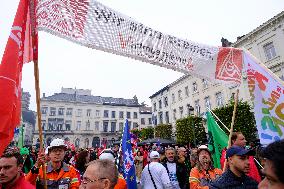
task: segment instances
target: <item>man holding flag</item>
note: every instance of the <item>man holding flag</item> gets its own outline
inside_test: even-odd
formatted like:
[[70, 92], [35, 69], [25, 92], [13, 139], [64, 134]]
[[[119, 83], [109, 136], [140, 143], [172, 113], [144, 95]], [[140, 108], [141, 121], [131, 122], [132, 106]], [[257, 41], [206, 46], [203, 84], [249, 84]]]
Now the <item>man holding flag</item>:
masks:
[[127, 183], [127, 188], [132, 189], [137, 189], [136, 177], [135, 172], [134, 160], [132, 150], [131, 143], [130, 128], [129, 130], [128, 120], [126, 119], [123, 135], [122, 142], [122, 146], [123, 164], [123, 170], [124, 170], [123, 174], [125, 179]]

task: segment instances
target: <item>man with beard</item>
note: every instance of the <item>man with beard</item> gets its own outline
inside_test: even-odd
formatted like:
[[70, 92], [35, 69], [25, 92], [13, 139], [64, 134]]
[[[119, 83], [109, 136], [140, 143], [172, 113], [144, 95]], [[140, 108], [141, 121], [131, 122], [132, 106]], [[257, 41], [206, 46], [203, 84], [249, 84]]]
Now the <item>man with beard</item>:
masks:
[[190, 174], [189, 181], [190, 185], [190, 189], [208, 189], [210, 183], [222, 174], [222, 170], [213, 167], [213, 163], [209, 149], [205, 145], [201, 145], [198, 149], [197, 154], [198, 158], [197, 162], [196, 167], [192, 168]]
[[227, 150], [226, 155], [229, 167], [223, 174], [210, 185], [210, 189], [257, 189], [258, 184], [255, 180], [250, 177], [246, 175], [249, 171], [250, 170], [249, 155], [253, 155], [254, 152], [246, 149], [239, 146], [232, 146]]
[[170, 179], [173, 189], [187, 189], [189, 188], [188, 179], [188, 175], [186, 166], [184, 163], [180, 163], [176, 160], [175, 156], [175, 152], [174, 148], [170, 147], [165, 150], [166, 159], [165, 162], [162, 163], [163, 165], [166, 169]]

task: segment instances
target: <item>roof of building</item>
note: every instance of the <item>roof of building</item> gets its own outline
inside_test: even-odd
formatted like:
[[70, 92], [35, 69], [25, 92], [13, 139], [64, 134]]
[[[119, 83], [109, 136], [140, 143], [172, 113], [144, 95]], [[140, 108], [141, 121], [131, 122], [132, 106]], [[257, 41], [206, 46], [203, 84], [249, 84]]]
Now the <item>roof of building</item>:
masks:
[[149, 97], [151, 99], [160, 94], [164, 91], [168, 90], [169, 88], [182, 80], [190, 76], [191, 75], [184, 75], [182, 76], [173, 82], [161, 89]]
[[247, 34], [240, 37], [238, 37], [237, 41], [232, 44], [233, 47], [237, 45], [246, 39], [250, 36], [256, 33], [267, 26], [268, 25], [272, 23], [276, 20], [283, 16], [284, 16], [284, 11], [282, 11], [282, 12], [273, 17], [253, 30]]
[[41, 100], [48, 101], [55, 101], [72, 102], [89, 103], [100, 104], [116, 106], [127, 106], [138, 107], [141, 105], [134, 99], [125, 99], [121, 98], [105, 97], [89, 95], [79, 95], [75, 93], [75, 94], [58, 93], [54, 93], [56, 94], [46, 97], [42, 97]]
[[142, 114], [152, 114], [152, 107], [141, 106], [139, 109], [139, 112]]

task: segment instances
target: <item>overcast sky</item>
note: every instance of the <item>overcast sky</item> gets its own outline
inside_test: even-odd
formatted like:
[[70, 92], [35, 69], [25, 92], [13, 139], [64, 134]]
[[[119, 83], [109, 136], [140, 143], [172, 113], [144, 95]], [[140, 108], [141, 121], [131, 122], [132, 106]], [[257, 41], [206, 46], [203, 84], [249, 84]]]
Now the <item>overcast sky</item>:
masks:
[[[150, 101], [149, 96], [153, 94], [165, 86], [179, 78], [182, 74], [177, 72], [135, 60], [84, 47], [78, 45], [44, 32], [39, 32], [39, 54], [40, 84], [41, 94], [51, 95], [60, 92], [61, 87], [84, 89], [92, 89], [92, 95], [110, 97], [131, 98], [136, 94], [140, 103], [144, 101], [150, 106]], [[178, 0], [174, 1], [164, 0], [98, 0], [103, 4], [148, 26], [163, 33], [173, 35], [177, 37], [209, 45], [220, 46], [222, 37], [227, 38], [230, 42], [235, 42], [237, 37], [246, 34], [279, 13], [284, 10], [284, 0], [209, 0]], [[19, 1], [20, 0], [2, 0], [0, 5], [0, 56], [2, 57]], [[22, 87], [31, 94], [31, 102], [30, 109], [36, 110], [33, 68], [33, 63], [24, 65], [23, 72]]]

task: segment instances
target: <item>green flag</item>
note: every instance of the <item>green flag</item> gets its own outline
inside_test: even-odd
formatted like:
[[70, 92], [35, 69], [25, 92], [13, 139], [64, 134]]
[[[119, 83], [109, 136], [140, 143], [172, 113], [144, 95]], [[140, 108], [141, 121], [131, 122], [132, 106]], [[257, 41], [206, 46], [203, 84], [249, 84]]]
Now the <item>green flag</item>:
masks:
[[208, 138], [208, 147], [211, 152], [212, 152], [212, 156], [214, 163], [214, 167], [219, 168], [221, 168], [220, 161], [221, 153], [224, 148], [227, 147], [228, 143], [228, 137], [225, 132], [221, 129], [212, 116], [210, 112], [206, 112], [207, 118], [208, 133], [209, 137]]
[[23, 148], [24, 142], [24, 124], [22, 124], [19, 129], [19, 132], [18, 145], [17, 145], [20, 149]]

